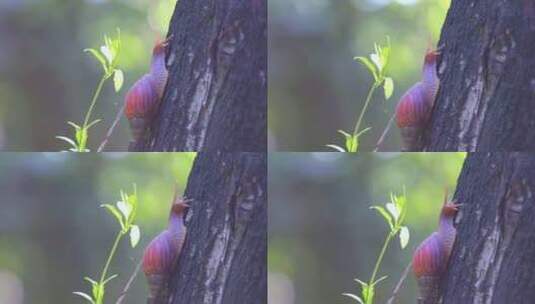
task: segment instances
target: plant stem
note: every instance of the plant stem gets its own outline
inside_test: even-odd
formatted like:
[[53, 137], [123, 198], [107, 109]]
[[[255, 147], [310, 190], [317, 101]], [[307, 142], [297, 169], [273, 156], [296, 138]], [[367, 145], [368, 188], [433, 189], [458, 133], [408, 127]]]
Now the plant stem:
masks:
[[133, 273], [125, 286], [118, 299], [116, 303], [117, 304], [122, 304], [123, 300], [125, 297], [131, 285], [135, 279], [141, 267], [142, 263], [142, 261], [139, 261]]
[[104, 74], [99, 82], [91, 103], [87, 113], [86, 114], [84, 121], [83, 128], [85, 129], [89, 122], [90, 117], [92, 113], [93, 109], [100, 94], [103, 86], [108, 77], [106, 76], [108, 75]]
[[372, 285], [374, 282], [380, 265], [387, 248], [389, 243], [394, 236], [390, 231], [386, 238], [378, 258], [375, 265], [369, 284], [370, 285]]
[[119, 243], [123, 235], [122, 231], [120, 231], [117, 236], [111, 250], [104, 268], [100, 279], [99, 283], [102, 284], [106, 278], [106, 276], [109, 266], [118, 246]]
[[353, 134], [355, 136], [359, 131], [363, 117], [371, 100], [371, 98], [375, 90], [378, 86], [378, 84], [376, 81], [371, 87], [369, 91], [364, 105], [357, 121]]
[[126, 104], [124, 102], [121, 108], [117, 114], [115, 119], [108, 131], [105, 138], [104, 139], [97, 150], [97, 152], [101, 152], [103, 151], [111, 136], [114, 130], [122, 116], [124, 112]]
[[374, 152], [379, 152], [379, 150], [387, 134], [388, 133], [395, 118], [395, 111], [390, 118], [381, 136], [376, 144], [376, 148], [375, 148]]

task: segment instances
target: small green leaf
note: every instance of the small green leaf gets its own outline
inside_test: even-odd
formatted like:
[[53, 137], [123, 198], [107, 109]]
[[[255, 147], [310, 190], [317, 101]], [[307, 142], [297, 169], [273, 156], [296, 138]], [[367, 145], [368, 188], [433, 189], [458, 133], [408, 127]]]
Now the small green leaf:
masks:
[[383, 64], [383, 71], [385, 70], [388, 64], [390, 52], [391, 52], [391, 46], [390, 37], [388, 36], [386, 36], [386, 45], [383, 47], [381, 47], [381, 54], [380, 52], [381, 61]]
[[372, 129], [370, 128], [372, 127], [367, 127], [369, 128], [366, 128], [357, 133], [356, 136], [359, 137], [363, 134]]
[[104, 284], [106, 284], [113, 279], [119, 276], [117, 275], [119, 274], [115, 274], [111, 276], [105, 280], [104, 280], [102, 284], [106, 285]]
[[368, 285], [370, 286], [363, 287], [362, 293], [365, 303], [369, 304], [373, 303], [374, 295], [374, 285]]
[[84, 281], [85, 280], [89, 282], [93, 285], [97, 285], [99, 283], [94, 280], [88, 277], [84, 277]]
[[356, 295], [348, 293], [342, 293], [342, 295], [349, 297], [355, 300], [359, 303], [361, 304], [365, 304], [361, 298]]
[[381, 214], [388, 224], [391, 230], [395, 229], [394, 228], [394, 224], [391, 216], [383, 207], [379, 206], [371, 206], [370, 209], [372, 209], [376, 210]]
[[123, 215], [125, 220], [127, 220], [129, 217], [132, 210], [132, 208], [130, 205], [123, 201], [118, 201], [116, 204], [116, 205], [119, 210]]
[[372, 60], [380, 74], [380, 73], [382, 70], [383, 66], [381, 60], [381, 59], [378, 53], [374, 53], [370, 55], [371, 60]]
[[73, 292], [73, 294], [77, 295], [85, 299], [90, 302], [90, 303], [95, 304], [94, 300], [88, 295], [82, 292]]
[[103, 120], [99, 119], [97, 119], [93, 121], [86, 126], [86, 128], [87, 130], [93, 126]]
[[374, 282], [371, 284], [374, 286], [378, 284], [380, 282], [386, 279], [387, 279], [388, 276], [384, 276], [378, 279]]
[[385, 99], [387, 100], [392, 96], [394, 88], [394, 84], [392, 78], [388, 77], [387, 76], [384, 80], [383, 88], [384, 88]]
[[134, 194], [128, 195], [128, 199], [127, 201], [129, 205], [130, 205], [132, 210], [128, 219], [127, 218], [128, 223], [132, 223], [135, 217], [137, 210], [137, 188], [136, 190], [134, 185]]
[[361, 285], [362, 287], [366, 287], [369, 285], [365, 282], [364, 282], [357, 278], [355, 278], [354, 281], [355, 281]]
[[78, 147], [76, 143], [71, 139], [67, 137], [63, 136], [56, 136], [56, 138], [64, 141], [70, 144], [73, 148], [73, 149], [77, 149]]
[[113, 56], [112, 53], [110, 49], [111, 43], [109, 45], [106, 41], [106, 45], [105, 46], [101, 46], [100, 50], [102, 54], [103, 54], [106, 59], [108, 63], [108, 65], [112, 65], [111, 64], [113, 60]]
[[338, 130], [338, 133], [342, 134], [344, 136], [345, 140], [345, 144], [346, 148], [345, 151], [350, 152], [356, 152], [356, 149], [358, 145], [357, 138], [350, 134], [342, 130]]
[[386, 208], [392, 216], [395, 222], [397, 223], [399, 218], [399, 211], [394, 203], [386, 203]]
[[82, 129], [81, 128], [81, 127], [75, 123], [70, 121], [69, 121], [66, 123], [70, 125], [76, 130]]
[[92, 54], [101, 64], [105, 73], [108, 73], [108, 68], [106, 63], [106, 59], [98, 51], [94, 49], [89, 48], [82, 51]]
[[404, 249], [407, 245], [409, 241], [410, 235], [409, 230], [406, 226], [402, 226], [399, 234], [401, 249]]
[[404, 221], [407, 212], [406, 203], [406, 196], [405, 194], [397, 196], [392, 193], [391, 194], [391, 200], [396, 206], [400, 214], [398, 221], [398, 225], [401, 225]]
[[367, 67], [367, 68], [374, 78], [374, 79], [377, 83], [378, 77], [378, 71], [377, 71], [375, 66], [369, 59], [365, 57], [357, 56], [358, 57], [354, 57], [354, 59], [362, 64]]
[[135, 248], [138, 243], [140, 239], [140, 230], [138, 226], [136, 225], [132, 225], [130, 229], [130, 240], [132, 248]]
[[115, 206], [108, 204], [104, 204], [100, 206], [103, 207], [107, 209], [117, 220], [121, 226], [122, 230], [126, 229], [125, 228], [125, 226], [123, 222], [121, 214], [117, 209]]
[[123, 85], [124, 81], [124, 75], [121, 69], [116, 69], [114, 75], [114, 79], [113, 77], [115, 91], [118, 92], [120, 91]]
[[104, 295], [104, 285], [98, 284], [95, 285], [94, 284], [92, 289], [93, 295], [94, 300], [95, 298], [96, 303], [102, 303], [102, 299]]
[[358, 150], [358, 137], [356, 136], [349, 136], [351, 137], [346, 137], [346, 148], [348, 152], [357, 152]]
[[337, 145], [333, 144], [330, 144], [325, 146], [333, 149], [339, 152], [345, 152], [347, 151], [343, 148]]
[[75, 133], [76, 140], [78, 143], [78, 147], [79, 151], [84, 150], [85, 150], [88, 135], [87, 133], [87, 129], [85, 128], [79, 128], [81, 129], [77, 129]]

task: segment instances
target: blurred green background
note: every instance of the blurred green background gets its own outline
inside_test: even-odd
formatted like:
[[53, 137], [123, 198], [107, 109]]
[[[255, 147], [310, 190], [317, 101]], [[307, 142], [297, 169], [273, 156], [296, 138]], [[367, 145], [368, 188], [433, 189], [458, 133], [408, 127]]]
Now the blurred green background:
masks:
[[[392, 50], [388, 72], [394, 80], [395, 89], [392, 98], [385, 102], [383, 92], [378, 89], [362, 124], [373, 129], [362, 137], [360, 151], [372, 151], [394, 110], [397, 102], [403, 93], [419, 79], [425, 51], [431, 42], [436, 45], [450, 0], [291, 0], [269, 0], [269, 85], [268, 89], [270, 149], [281, 151], [331, 151], [324, 145], [334, 143], [342, 145], [342, 138], [336, 130], [352, 131], [372, 81], [372, 77], [365, 68], [353, 60], [353, 56], [368, 56], [373, 50], [374, 42], [384, 44], [388, 35], [391, 39]], [[399, 132], [394, 125], [381, 151], [399, 151], [400, 143]]]
[[[116, 34], [116, 27], [122, 30], [122, 52], [119, 56], [119, 67], [125, 71], [125, 83], [121, 92], [116, 95], [110, 80], [105, 87], [92, 117], [105, 119], [90, 131], [89, 145], [93, 151], [100, 143], [120, 108], [127, 90], [140, 76], [148, 71], [152, 48], [157, 38], [165, 36], [177, 0], [79, 0], [75, 1], [55, 0], [1, 0], [0, 5], [0, 150], [15, 151], [58, 151], [66, 148], [65, 143], [55, 139], [56, 135], [72, 135], [72, 129], [65, 121], [81, 123], [89, 105], [91, 98], [101, 74], [101, 66], [93, 57], [83, 52], [85, 48], [99, 48], [103, 43], [104, 34]], [[108, 146], [107, 151], [124, 151], [130, 138], [126, 119], [123, 117]]]
[[[119, 277], [110, 282], [107, 288], [107, 303], [114, 303], [142, 255], [144, 248], [153, 237], [166, 227], [170, 205], [176, 184], [181, 195], [184, 191], [195, 154], [189, 153], [161, 153], [139, 154], [108, 153], [99, 155], [56, 153], [2, 153], [0, 157], [0, 192], [2, 196], [0, 208], [0, 303], [18, 304], [27, 303], [86, 303], [83, 299], [73, 295], [73, 291], [90, 292], [89, 284], [82, 278], [86, 276], [94, 278], [99, 276], [115, 237], [120, 227], [112, 216], [99, 205], [106, 203], [116, 203], [120, 198], [120, 189], [131, 192], [133, 183], [137, 184], [138, 196], [137, 224], [141, 227], [141, 240], [137, 248], [131, 249], [128, 238], [123, 239], [110, 269], [111, 274], [118, 273]], [[125, 299], [125, 303], [145, 303], [147, 288], [144, 276], [140, 273]]]
[[[411, 233], [408, 246], [401, 251], [398, 237], [390, 244], [377, 277], [388, 275], [387, 280], [379, 283], [376, 292], [376, 303], [385, 303], [391, 295], [395, 285], [411, 259], [413, 250], [433, 231], [437, 230], [438, 218], [443, 200], [445, 187], [450, 188], [450, 197], [454, 189], [465, 155], [460, 153], [362, 153], [350, 155], [335, 153], [276, 153], [269, 156], [270, 168], [268, 182], [269, 211], [268, 244], [269, 304], [330, 304], [357, 303], [341, 294], [346, 292], [359, 294], [360, 290], [354, 279], [368, 280], [389, 228], [377, 211], [368, 209], [372, 205], [383, 205], [388, 202], [390, 192], [401, 194], [406, 188], [408, 211], [406, 223]], [[398, 303], [415, 303], [417, 296], [416, 283], [413, 277], [409, 276], [399, 294]]]

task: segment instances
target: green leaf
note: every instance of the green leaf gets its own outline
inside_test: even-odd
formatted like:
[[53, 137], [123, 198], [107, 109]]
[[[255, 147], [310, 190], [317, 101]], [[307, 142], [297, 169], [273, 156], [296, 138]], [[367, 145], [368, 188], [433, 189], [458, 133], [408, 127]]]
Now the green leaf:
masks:
[[401, 249], [404, 249], [407, 245], [409, 241], [410, 235], [409, 230], [406, 226], [402, 226], [399, 234]]
[[77, 149], [78, 147], [76, 143], [71, 139], [67, 137], [63, 136], [56, 136], [57, 139], [62, 140], [70, 144], [71, 145], [73, 149]]
[[79, 150], [85, 150], [88, 135], [87, 134], [87, 129], [85, 128], [80, 128], [82, 129], [77, 129], [75, 133], [76, 141], [78, 142], [78, 146]]
[[388, 77], [387, 76], [384, 80], [383, 88], [384, 88], [385, 99], [387, 100], [392, 96], [394, 88], [394, 84], [392, 78]]
[[90, 302], [90, 303], [95, 304], [94, 300], [88, 295], [82, 292], [73, 292], [73, 294], [77, 295], [85, 299]]
[[395, 223], [397, 223], [399, 218], [399, 211], [394, 203], [386, 203], [386, 208], [392, 216], [394, 220]]
[[106, 59], [98, 51], [94, 49], [89, 48], [82, 51], [92, 54], [101, 64], [105, 73], [108, 73], [108, 67], [106, 61]]
[[379, 206], [371, 206], [370, 209], [372, 209], [376, 210], [381, 214], [388, 224], [391, 230], [391, 232], [394, 228], [394, 224], [391, 216], [383, 207]]
[[113, 279], [119, 276], [117, 275], [119, 274], [115, 274], [111, 276], [105, 280], [104, 280], [102, 284], [104, 285], [106, 284]]
[[75, 123], [70, 121], [69, 121], [66, 123], [70, 125], [76, 130], [82, 129], [81, 128], [81, 127]]
[[129, 205], [130, 205], [132, 210], [128, 219], [127, 220], [130, 225], [134, 220], [136, 215], [137, 209], [137, 190], [135, 184], [134, 186], [134, 193], [130, 195], [128, 195], [128, 199], [127, 201]]
[[384, 276], [378, 279], [374, 282], [370, 285], [376, 286], [374, 285], [376, 285], [380, 282], [386, 279], [388, 276]]
[[349, 136], [351, 137], [346, 137], [346, 148], [348, 152], [357, 152], [358, 150], [358, 137], [356, 136]]
[[98, 284], [94, 284], [93, 287], [92, 291], [93, 293], [93, 297], [98, 304], [102, 303], [102, 301], [104, 294], [104, 285]]
[[138, 243], [140, 239], [140, 230], [138, 226], [136, 225], [132, 225], [130, 229], [130, 240], [132, 248], [135, 248]]
[[345, 140], [346, 151], [349, 152], [357, 152], [358, 144], [358, 140], [357, 136], [353, 136], [353, 135], [346, 132], [342, 130], [338, 130], [338, 132], [344, 136]]
[[114, 75], [114, 79], [113, 77], [115, 91], [118, 92], [120, 91], [123, 85], [124, 81], [124, 75], [121, 69], [116, 69]]
[[342, 295], [349, 297], [355, 300], [359, 303], [361, 304], [365, 304], [361, 298], [356, 295], [348, 293], [342, 293]]
[[362, 293], [364, 300], [366, 304], [371, 304], [373, 303], [374, 295], [374, 285], [368, 285], [370, 286], [363, 287]]
[[383, 71], [385, 70], [387, 66], [389, 61], [389, 57], [391, 50], [391, 46], [390, 37], [388, 36], [386, 36], [386, 45], [383, 47], [381, 47], [381, 54], [380, 52], [381, 61], [383, 64]]
[[[370, 55], [370, 57], [372, 61], [375, 65], [377, 69], [378, 72], [379, 70], [379, 75], [380, 75], [383, 68], [383, 63], [382, 63], [380, 55], [378, 53], [374, 53]], [[376, 46], [377, 48], [377, 45]]]
[[85, 280], [89, 282], [93, 285], [97, 285], [99, 283], [94, 280], [88, 277], [84, 277], [84, 281]]
[[117, 209], [115, 206], [108, 204], [104, 204], [100, 206], [103, 207], [107, 209], [117, 220], [121, 226], [122, 230], [126, 229], [125, 228], [125, 226], [123, 222], [121, 214]]
[[404, 221], [407, 212], [406, 203], [406, 196], [405, 194], [397, 196], [392, 193], [391, 194], [391, 201], [396, 205], [397, 211], [398, 209], [400, 216], [399, 214], [398, 224], [396, 225], [402, 225]]
[[101, 46], [100, 50], [102, 54], [103, 54], [106, 59], [108, 63], [109, 66], [113, 61], [113, 57], [112, 53], [110, 49], [111, 44], [106, 43], [106, 45], [105, 46]]
[[132, 209], [131, 205], [130, 205], [124, 201], [118, 201], [116, 204], [117, 207], [124, 217], [125, 220], [128, 220], [129, 217], [132, 210]]
[[369, 285], [365, 282], [364, 282], [357, 278], [355, 278], [354, 281], [355, 281], [361, 285], [362, 287], [366, 287]]
[[86, 130], [87, 130], [93, 126], [103, 120], [99, 119], [97, 119], [93, 121], [86, 126]]
[[372, 129], [370, 128], [372, 127], [367, 127], [369, 128], [366, 128], [357, 133], [356, 136], [359, 137], [363, 134]]
[[354, 59], [362, 64], [367, 68], [374, 78], [374, 79], [377, 83], [378, 77], [378, 71], [377, 71], [375, 66], [369, 59], [365, 57], [357, 56], [358, 57], [354, 57]]
[[347, 151], [343, 148], [337, 145], [333, 144], [330, 144], [325, 146], [333, 149], [339, 152], [345, 152]]

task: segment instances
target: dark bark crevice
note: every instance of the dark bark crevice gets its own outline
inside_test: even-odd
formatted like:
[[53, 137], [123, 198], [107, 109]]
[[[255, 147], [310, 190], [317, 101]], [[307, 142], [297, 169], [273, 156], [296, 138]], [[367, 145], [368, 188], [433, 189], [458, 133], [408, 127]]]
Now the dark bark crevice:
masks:
[[208, 303], [215, 304], [266, 304], [267, 294], [267, 161], [265, 153], [236, 153], [204, 152], [199, 154], [189, 178], [185, 196], [193, 200], [191, 207], [186, 216], [187, 238], [171, 284], [172, 304], [182, 304]]
[[462, 0], [453, 0], [443, 27], [439, 46], [443, 47], [438, 69], [441, 84], [435, 105], [432, 119], [424, 136], [425, 151], [526, 151], [535, 149], [535, 108], [533, 104], [535, 97], [535, 12], [535, 3], [530, 0], [509, 1], [503, 0], [466, 1]]
[[476, 153], [468, 156], [459, 179], [455, 198], [463, 204], [461, 211], [457, 217], [457, 238], [449, 264], [447, 274], [443, 283], [443, 303], [532, 303], [535, 296], [535, 259], [535, 201], [535, 156], [523, 153]]
[[169, 35], [173, 35], [167, 59], [170, 74], [166, 90], [159, 110], [145, 139], [137, 144], [136, 151], [234, 151], [257, 152], [265, 151], [267, 143], [267, 4], [265, 0], [234, 0], [228, 1], [210, 0], [206, 1], [190, 0], [180, 0], [177, 5], [169, 29]]

